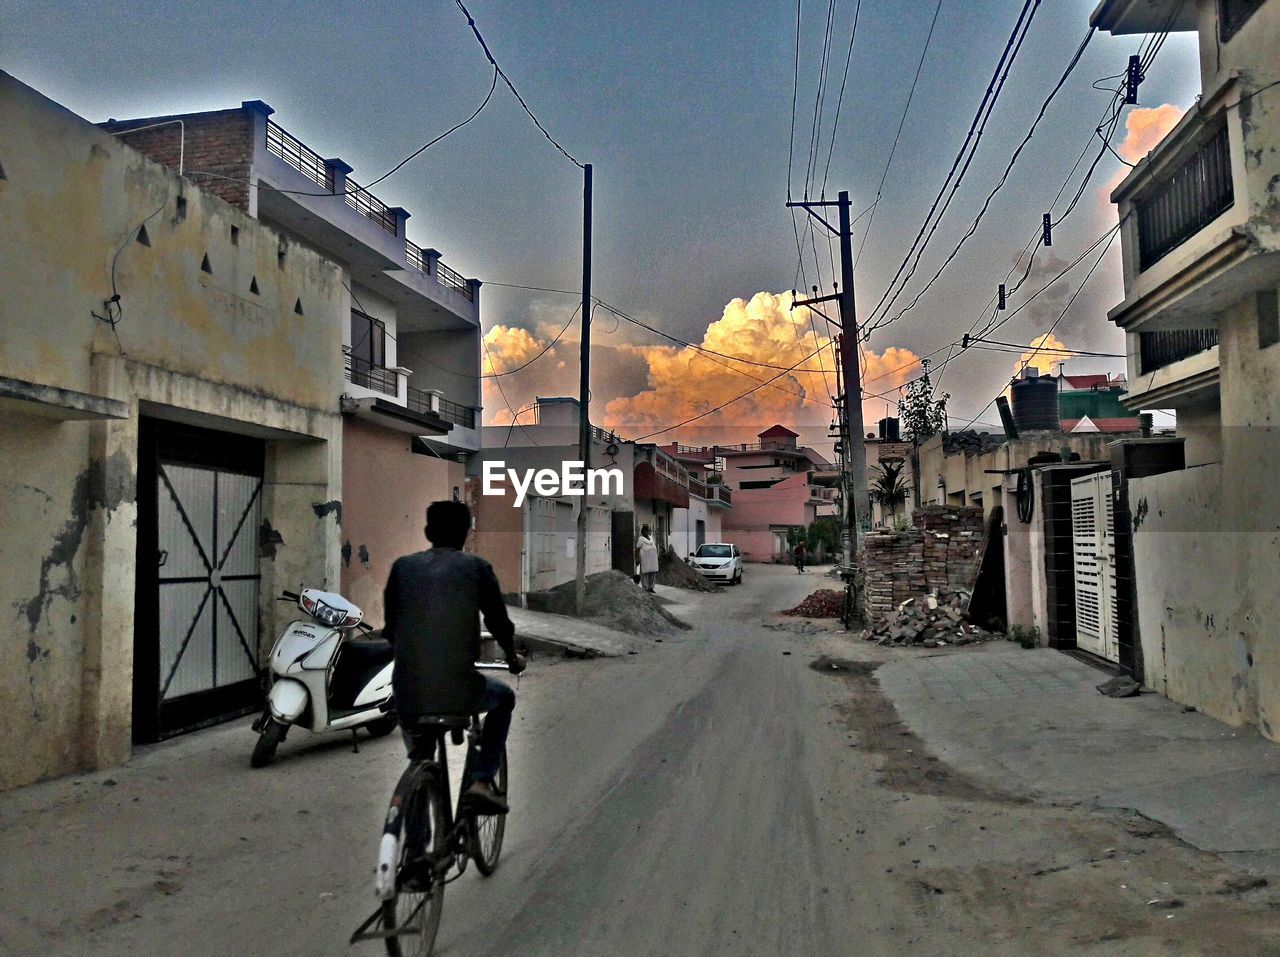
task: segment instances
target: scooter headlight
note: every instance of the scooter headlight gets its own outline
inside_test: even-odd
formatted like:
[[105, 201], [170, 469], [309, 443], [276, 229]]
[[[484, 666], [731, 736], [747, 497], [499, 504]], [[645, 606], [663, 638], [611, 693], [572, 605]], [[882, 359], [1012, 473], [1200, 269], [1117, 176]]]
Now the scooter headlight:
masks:
[[318, 621], [330, 627], [337, 627], [344, 624], [348, 616], [346, 611], [329, 606], [322, 601], [305, 596], [302, 601], [303, 608]]

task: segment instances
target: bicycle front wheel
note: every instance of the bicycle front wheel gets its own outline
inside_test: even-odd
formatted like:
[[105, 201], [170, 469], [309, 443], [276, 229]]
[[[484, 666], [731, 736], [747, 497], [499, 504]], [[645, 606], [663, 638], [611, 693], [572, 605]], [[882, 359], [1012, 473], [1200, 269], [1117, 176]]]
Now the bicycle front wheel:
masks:
[[388, 957], [429, 957], [433, 950], [441, 919], [447, 860], [447, 798], [434, 780], [424, 775], [408, 795], [402, 821], [395, 895], [383, 902], [383, 927], [401, 932], [385, 939]]
[[[487, 877], [491, 875], [496, 868], [501, 851], [505, 828], [506, 815], [480, 815], [472, 814], [470, 827], [472, 839], [471, 853], [481, 874]], [[496, 790], [503, 795], [507, 795], [508, 779], [507, 759], [505, 749], [501, 756], [498, 773], [494, 782]]]

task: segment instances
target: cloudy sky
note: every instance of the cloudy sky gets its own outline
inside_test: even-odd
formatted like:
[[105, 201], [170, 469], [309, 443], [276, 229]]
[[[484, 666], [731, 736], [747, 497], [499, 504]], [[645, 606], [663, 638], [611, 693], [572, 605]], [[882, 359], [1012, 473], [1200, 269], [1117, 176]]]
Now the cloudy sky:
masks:
[[[595, 166], [595, 293], [621, 312], [677, 338], [760, 364], [730, 363], [683, 348], [600, 308], [594, 313], [593, 418], [632, 436], [656, 432], [735, 397], [797, 362], [800, 370], [661, 440], [742, 441], [777, 420], [796, 427], [824, 452], [833, 381], [824, 319], [789, 308], [792, 287], [832, 282], [833, 254], [825, 238], [801, 225], [805, 279], [800, 281], [792, 215], [785, 209], [790, 164], [792, 194], [850, 191], [856, 213], [879, 201], [857, 224], [859, 317], [873, 316], [960, 148], [1023, 3], [1010, 0], [802, 0], [797, 84], [795, 2], [529, 2], [474, 0], [467, 4], [493, 52], [545, 126], [571, 154]], [[454, 0], [271, 3], [1, 0], [0, 66], [90, 120], [222, 108], [259, 98], [274, 107], [280, 124], [324, 155], [341, 155], [365, 182], [474, 111], [489, 89], [493, 73]], [[410, 237], [467, 275], [480, 278], [490, 369], [509, 369], [544, 349], [575, 312], [575, 297], [499, 284], [574, 290], [580, 283], [581, 172], [550, 145], [501, 85], [482, 114], [375, 189], [382, 200], [411, 210]], [[1019, 258], [1096, 127], [1110, 96], [1103, 92], [1144, 38], [1095, 37], [972, 237], [916, 306], [874, 333], [864, 355], [868, 418], [880, 417], [921, 357], [947, 347], [976, 320]], [[891, 317], [911, 301], [967, 229], [1084, 35], [1093, 0], [1041, 2], [964, 180]], [[1060, 347], [1123, 352], [1123, 337], [1104, 318], [1121, 294], [1116, 242], [1080, 292], [1079, 286], [1102, 246], [999, 330], [1000, 340], [1029, 345], [1077, 297], [1053, 331]], [[1130, 161], [1142, 156], [1194, 100], [1199, 88], [1193, 37], [1172, 36], [1149, 68], [1138, 107], [1127, 107], [1112, 143]], [[1011, 307], [1075, 260], [1116, 221], [1105, 195], [1124, 167], [1110, 155], [1097, 169]], [[577, 321], [555, 346], [521, 373], [485, 383], [486, 418], [502, 423], [537, 396], [577, 391]], [[942, 375], [955, 426], [968, 422], [1006, 384], [1018, 353], [969, 350]], [[939, 14], [891, 167], [886, 165], [936, 8]], [[1120, 371], [1122, 360], [1077, 358], [1067, 371]], [[1080, 166], [1057, 212], [1079, 187]]]

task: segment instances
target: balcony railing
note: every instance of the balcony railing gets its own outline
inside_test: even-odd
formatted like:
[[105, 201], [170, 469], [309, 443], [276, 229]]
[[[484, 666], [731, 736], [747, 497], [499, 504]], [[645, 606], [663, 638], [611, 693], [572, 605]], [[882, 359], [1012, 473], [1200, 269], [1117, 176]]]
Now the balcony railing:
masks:
[[279, 157], [287, 164], [318, 185], [331, 192], [335, 186], [332, 171], [319, 154], [288, 133], [272, 121], [267, 120], [266, 143], [268, 151]]
[[1197, 233], [1233, 205], [1234, 197], [1227, 127], [1223, 126], [1151, 192], [1136, 203], [1140, 269], [1144, 271]]
[[436, 279], [444, 287], [455, 290], [469, 300], [473, 298], [472, 288], [465, 277], [442, 262], [436, 261]]
[[731, 489], [722, 484], [708, 483], [708, 490], [714, 494], [714, 497], [718, 499], [726, 505], [731, 506]]
[[349, 347], [343, 347], [346, 378], [354, 384], [371, 390], [380, 392], [393, 398], [398, 397], [398, 378], [401, 373], [353, 355]]
[[438, 408], [432, 409], [432, 394], [426, 391], [410, 387], [407, 390], [406, 406], [411, 410], [423, 414], [435, 415], [454, 424], [471, 429], [475, 429], [476, 417], [474, 408], [436, 396]]
[[1139, 333], [1140, 373], [1149, 373], [1214, 347], [1218, 344], [1218, 330], [1170, 330]]

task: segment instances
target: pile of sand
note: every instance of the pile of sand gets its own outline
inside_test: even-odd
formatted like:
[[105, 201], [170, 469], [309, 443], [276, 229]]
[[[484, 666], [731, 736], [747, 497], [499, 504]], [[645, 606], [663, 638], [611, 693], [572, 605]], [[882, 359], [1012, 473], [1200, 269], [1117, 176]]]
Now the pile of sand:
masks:
[[717, 586], [703, 576], [684, 560], [680, 558], [672, 551], [668, 551], [660, 557], [660, 566], [657, 578], [657, 583], [702, 592], [712, 592], [717, 590]]
[[[587, 576], [587, 598], [584, 618], [602, 625], [632, 634], [669, 635], [674, 629], [687, 629], [691, 627], [666, 610], [656, 598], [637, 585], [631, 578], [616, 569]], [[576, 617], [575, 582], [570, 581], [548, 590], [528, 594], [528, 605], [531, 610]]]

